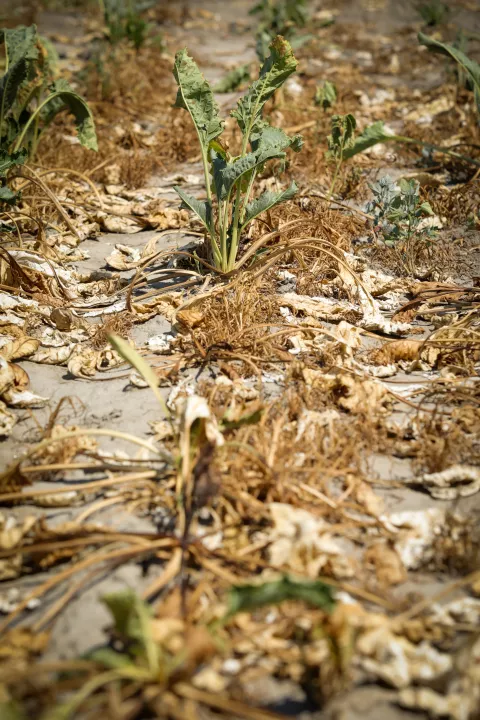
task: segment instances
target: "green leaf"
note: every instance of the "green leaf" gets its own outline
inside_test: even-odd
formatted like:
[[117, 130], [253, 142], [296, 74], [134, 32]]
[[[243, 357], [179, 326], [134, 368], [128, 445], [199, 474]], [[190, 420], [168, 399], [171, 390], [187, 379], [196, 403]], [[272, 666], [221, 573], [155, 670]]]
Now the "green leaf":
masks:
[[52, 84], [49, 89], [51, 94], [43, 114], [43, 121], [44, 125], [48, 125], [56, 114], [66, 107], [74, 117], [77, 130], [77, 135], [81, 144], [88, 149], [98, 151], [98, 146], [93, 116], [87, 102], [73, 90], [67, 81], [63, 79], [59, 79]]
[[296, 184], [293, 180], [291, 184], [286, 190], [277, 193], [270, 191], [266, 191], [261, 195], [246, 205], [246, 214], [242, 225], [242, 229], [256, 217], [266, 211], [285, 201], [292, 199], [296, 193], [298, 188]]
[[254, 425], [260, 422], [264, 411], [263, 407], [233, 420], [229, 420], [229, 412], [227, 411], [221, 421], [221, 431], [237, 429], [244, 426]]
[[214, 92], [221, 93], [228, 93], [236, 90], [244, 83], [250, 80], [250, 63], [245, 63], [229, 71], [213, 88]]
[[11, 167], [23, 165], [26, 161], [27, 157], [27, 153], [24, 149], [10, 153], [3, 149], [0, 152], [0, 178], [4, 178]]
[[5, 203], [11, 205], [17, 204], [21, 197], [21, 192], [15, 192], [6, 186], [0, 186], [0, 204]]
[[351, 114], [345, 115], [334, 115], [331, 120], [331, 135], [327, 137], [328, 147], [327, 158], [338, 158], [342, 159], [346, 157], [346, 152], [354, 145], [354, 141], [356, 125], [355, 117]]
[[165, 415], [169, 417], [170, 413], [163, 397], [160, 392], [158, 385], [159, 381], [158, 377], [150, 366], [126, 340], [112, 333], [108, 338], [111, 345], [122, 357], [134, 367], [148, 384], [152, 390], [155, 396], [160, 404]]
[[382, 121], [378, 121], [365, 128], [363, 132], [358, 136], [355, 139], [352, 146], [344, 150], [343, 155], [344, 159], [350, 158], [359, 153], [364, 151], [377, 144], [395, 139], [395, 136], [391, 133], [387, 132]]
[[13, 701], [9, 701], [7, 702], [0, 702], [0, 716], [1, 720], [27, 720], [27, 717], [25, 713], [17, 703]]
[[252, 135], [252, 145], [255, 150], [265, 151], [272, 149], [282, 152], [290, 148], [296, 152], [299, 152], [303, 146], [303, 136], [297, 135], [290, 137], [280, 128], [267, 125], [261, 131], [259, 135], [256, 135], [254, 141]]
[[297, 63], [290, 44], [282, 36], [277, 36], [270, 45], [270, 55], [262, 65], [259, 78], [251, 85], [244, 97], [239, 100], [236, 108], [231, 113], [238, 123], [243, 135], [249, 140], [252, 133], [259, 129], [258, 125], [261, 124], [262, 113], [266, 103], [296, 69]]
[[421, 44], [427, 47], [430, 52], [441, 54], [451, 58], [458, 63], [470, 79], [473, 85], [474, 92], [474, 96], [478, 112], [480, 112], [480, 65], [469, 57], [459, 49], [447, 43], [443, 43], [432, 38], [420, 32], [418, 35], [418, 39]]
[[8, 65], [11, 66], [16, 63], [21, 59], [28, 61], [36, 61], [39, 57], [38, 37], [36, 25], [32, 25], [28, 27], [22, 26], [12, 29], [4, 29], [0, 30], [0, 44], [5, 42], [6, 50], [6, 54], [8, 61]]
[[335, 602], [332, 587], [320, 581], [298, 581], [285, 576], [279, 580], [258, 585], [240, 585], [232, 587], [229, 594], [229, 603], [227, 613], [227, 618], [239, 612], [247, 612], [266, 606], [280, 603], [287, 600], [300, 600], [312, 606], [321, 608], [328, 612], [333, 609]]
[[332, 83], [326, 79], [323, 84], [317, 88], [315, 96], [315, 104], [321, 106], [323, 110], [327, 110], [334, 105], [337, 99], [337, 95], [336, 86]]
[[259, 149], [255, 152], [249, 153], [228, 164], [215, 175], [215, 183], [218, 200], [223, 200], [227, 198], [234, 185], [241, 179], [255, 168], [268, 160], [276, 158], [281, 159], [285, 158], [285, 153], [274, 146], [271, 146], [264, 149]]
[[107, 594], [102, 597], [102, 601], [108, 608], [113, 617], [115, 628], [118, 634], [131, 640], [142, 641], [142, 632], [138, 614], [138, 604], [142, 602], [131, 588]]
[[132, 662], [131, 658], [126, 654], [117, 652], [111, 648], [103, 647], [94, 650], [87, 655], [87, 659], [94, 661], [108, 669], [116, 669], [129, 666]]
[[175, 106], [186, 109], [190, 113], [198, 134], [204, 154], [208, 149], [209, 143], [220, 135], [223, 130], [223, 123], [219, 116], [219, 109], [210, 86], [201, 73], [196, 63], [188, 54], [186, 48], [176, 54], [173, 73], [178, 86], [178, 91]]
[[20, 58], [18, 61], [11, 65], [0, 81], [0, 99], [1, 117], [4, 118], [7, 112], [11, 109], [15, 102], [19, 89], [28, 76], [29, 62], [24, 58]]
[[200, 201], [184, 192], [180, 187], [175, 186], [174, 189], [182, 200], [182, 205], [181, 207], [189, 209], [196, 214], [204, 226], [211, 235], [215, 233], [213, 225], [212, 210], [211, 202], [205, 201]]

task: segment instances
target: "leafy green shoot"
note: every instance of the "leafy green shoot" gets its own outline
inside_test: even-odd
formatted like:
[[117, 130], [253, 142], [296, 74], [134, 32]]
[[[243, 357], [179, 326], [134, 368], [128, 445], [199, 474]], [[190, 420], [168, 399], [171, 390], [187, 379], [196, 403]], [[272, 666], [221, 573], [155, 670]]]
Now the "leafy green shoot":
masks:
[[293, 197], [297, 187], [293, 182], [285, 191], [267, 193], [254, 197], [255, 179], [269, 161], [276, 160], [285, 161], [288, 148], [298, 153], [302, 146], [301, 136], [289, 137], [282, 129], [270, 127], [263, 115], [265, 105], [296, 69], [297, 63], [290, 44], [279, 35], [270, 45], [270, 54], [261, 67], [259, 78], [252, 83], [231, 114], [236, 120], [242, 134], [241, 155], [234, 157], [229, 154], [220, 140], [224, 127], [211, 87], [185, 49], [177, 53], [173, 73], [179, 87], [175, 105], [188, 111], [192, 119], [199, 141], [206, 186], [206, 200], [199, 200], [189, 195], [179, 188], [175, 188], [182, 201], [182, 206], [190, 209], [202, 223], [209, 241], [211, 261], [221, 272], [229, 272], [234, 269], [241, 237], [247, 226], [260, 214]]
[[251, 80], [251, 63], [246, 63], [230, 70], [213, 88], [214, 92], [221, 93], [226, 93], [233, 92], [240, 88], [243, 85]]
[[428, 2], [422, 2], [417, 5], [417, 11], [427, 26], [433, 27], [444, 23], [447, 19], [450, 12], [449, 6], [441, 0], [431, 0]]
[[425, 218], [432, 217], [434, 213], [429, 203], [421, 200], [418, 182], [412, 179], [401, 179], [398, 184], [394, 183], [389, 176], [385, 176], [376, 183], [370, 186], [373, 196], [366, 209], [369, 214], [373, 215], [374, 235], [391, 248], [395, 249], [405, 270], [410, 274], [415, 274], [414, 258], [416, 254], [412, 252], [413, 243], [421, 243], [424, 247], [429, 246], [436, 235], [437, 228], [425, 222]]
[[295, 600], [304, 602], [311, 606], [320, 608], [330, 613], [335, 605], [335, 598], [331, 587], [321, 581], [298, 580], [285, 576], [281, 579], [257, 585], [251, 584], [233, 586], [230, 591], [227, 613], [227, 619], [240, 612], [250, 612], [263, 607], [277, 604], [290, 600]]
[[335, 103], [337, 99], [337, 93], [336, 86], [332, 83], [326, 79], [322, 85], [318, 86], [316, 91], [315, 98], [315, 104], [321, 107], [325, 111], [331, 108]]
[[334, 174], [328, 194], [328, 200], [333, 195], [336, 183], [341, 167], [346, 156], [346, 152], [354, 146], [355, 139], [356, 121], [355, 117], [350, 113], [345, 115], [334, 115], [331, 120], [331, 134], [327, 137], [328, 149], [326, 154], [326, 158], [335, 164]]
[[461, 50], [453, 45], [447, 43], [443, 43], [420, 32], [418, 35], [419, 43], [426, 46], [430, 52], [444, 55], [452, 59], [457, 63], [468, 78], [473, 88], [475, 102], [478, 112], [480, 112], [480, 64], [470, 58]]
[[88, 149], [97, 150], [97, 142], [92, 114], [87, 104], [70, 86], [66, 80], [57, 77], [57, 55], [49, 42], [43, 43], [37, 32], [36, 25], [0, 30], [0, 42], [5, 43], [6, 57], [6, 70], [0, 81], [0, 147], [3, 152], [12, 153], [25, 149], [31, 159], [35, 154], [41, 135], [58, 113], [66, 109], [74, 116], [79, 142]]

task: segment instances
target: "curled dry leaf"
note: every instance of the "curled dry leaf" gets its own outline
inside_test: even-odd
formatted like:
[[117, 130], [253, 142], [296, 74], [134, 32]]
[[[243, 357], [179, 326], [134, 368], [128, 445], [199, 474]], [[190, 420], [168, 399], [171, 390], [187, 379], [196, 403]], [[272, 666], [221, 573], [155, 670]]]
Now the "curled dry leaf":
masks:
[[423, 343], [423, 341], [408, 339], [389, 342], [379, 349], [372, 350], [369, 355], [369, 360], [373, 363], [379, 365], [388, 365], [391, 363], [397, 363], [401, 361], [412, 362], [418, 358], [420, 349]]
[[29, 337], [25, 336], [16, 339], [0, 348], [0, 354], [4, 359], [10, 361], [30, 356], [36, 352], [40, 344], [38, 340]]
[[49, 365], [62, 365], [66, 364], [77, 346], [74, 342], [69, 344], [58, 347], [47, 347], [41, 346], [29, 359], [33, 362]]
[[349, 373], [339, 373], [335, 378], [331, 388], [335, 396], [336, 402], [340, 407], [353, 413], [360, 413], [385, 411], [384, 403], [389, 398], [386, 389], [377, 381], [373, 379], [363, 378], [357, 376]]
[[58, 330], [67, 332], [71, 330], [72, 326], [74, 323], [74, 319], [71, 311], [66, 308], [53, 308], [50, 314], [50, 319], [55, 325]]
[[455, 465], [445, 470], [435, 473], [425, 474], [416, 478], [407, 479], [406, 484], [414, 486], [418, 486], [428, 491], [432, 497], [442, 500], [451, 500], [470, 496], [480, 491], [480, 468], [472, 466], [462, 465]]
[[420, 682], [424, 683], [435, 681], [451, 670], [453, 665], [452, 655], [445, 653], [441, 653], [425, 641], [415, 645], [405, 638], [397, 636], [388, 627], [382, 626], [366, 632], [359, 638], [356, 649], [360, 653], [359, 663], [362, 669], [372, 678], [382, 681], [395, 688], [406, 688], [413, 683]]
[[83, 347], [73, 352], [68, 361], [67, 366], [69, 373], [78, 378], [89, 378], [95, 376], [97, 369], [97, 364], [100, 353], [90, 348]]
[[105, 260], [107, 265], [119, 271], [129, 270], [137, 267], [144, 262], [155, 255], [156, 249], [157, 238], [153, 237], [141, 248], [133, 247], [121, 244], [117, 244], [114, 250]]
[[14, 385], [15, 377], [13, 366], [0, 356], [0, 396], [2, 395], [10, 388]]
[[269, 563], [275, 567], [287, 567], [299, 573], [305, 574], [311, 578], [316, 578], [327, 565], [329, 569], [335, 577], [343, 578], [354, 577], [355, 569], [352, 559], [347, 554], [345, 545], [335, 538], [329, 530], [329, 525], [321, 518], [315, 516], [303, 509], [284, 503], [270, 503], [269, 508], [273, 523], [273, 527], [269, 534], [269, 544], [267, 552]]
[[0, 437], [8, 437], [11, 433], [14, 426], [16, 422], [16, 416], [8, 410], [4, 402], [0, 401]]
[[384, 587], [388, 587], [392, 585], [398, 585], [406, 580], [407, 574], [404, 566], [397, 552], [385, 543], [378, 543], [367, 549], [364, 559], [366, 563], [373, 566], [379, 585]]
[[428, 563], [434, 555], [434, 544], [437, 537], [445, 525], [446, 519], [446, 511], [438, 508], [431, 508], [426, 510], [398, 512], [382, 518], [387, 528], [398, 534], [393, 544], [404, 565], [408, 569], [417, 569]]

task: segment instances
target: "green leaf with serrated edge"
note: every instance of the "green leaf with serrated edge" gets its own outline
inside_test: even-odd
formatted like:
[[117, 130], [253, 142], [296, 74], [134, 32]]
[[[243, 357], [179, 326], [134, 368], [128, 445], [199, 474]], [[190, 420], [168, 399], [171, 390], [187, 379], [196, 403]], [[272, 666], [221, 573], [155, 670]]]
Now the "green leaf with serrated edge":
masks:
[[245, 217], [242, 225], [242, 229], [256, 217], [266, 211], [285, 201], [292, 199], [298, 190], [296, 183], [293, 180], [291, 184], [285, 191], [276, 193], [271, 191], [266, 191], [251, 202], [247, 204]]
[[213, 91], [219, 93], [226, 93], [235, 91], [244, 83], [250, 80], [250, 63], [246, 63], [231, 70], [214, 86]]
[[163, 397], [160, 392], [158, 385], [159, 381], [158, 377], [150, 366], [145, 360], [129, 343], [115, 334], [108, 335], [108, 338], [110, 343], [115, 350], [138, 372], [149, 385], [158, 401], [165, 415], [169, 418], [170, 412]]
[[300, 135], [291, 138], [281, 129], [267, 126], [262, 129], [261, 134], [255, 136], [255, 140], [252, 144], [255, 150], [231, 162], [227, 163], [221, 159], [214, 161], [213, 166], [215, 185], [218, 199], [224, 200], [236, 182], [245, 177], [255, 169], [271, 159], [285, 159], [285, 150], [291, 147], [297, 151], [301, 149], [303, 141]]
[[186, 109], [191, 116], [198, 133], [203, 150], [206, 154], [210, 142], [219, 136], [223, 130], [223, 123], [219, 116], [219, 109], [210, 86], [200, 71], [196, 63], [188, 54], [186, 49], [176, 53], [173, 74], [178, 85], [178, 89], [175, 106]]
[[52, 84], [49, 89], [51, 94], [47, 104], [44, 107], [44, 112], [42, 116], [43, 125], [48, 125], [52, 120], [56, 114], [66, 107], [74, 117], [77, 130], [77, 135], [81, 144], [88, 149], [98, 151], [98, 146], [93, 116], [87, 102], [73, 90], [67, 81], [63, 79], [59, 79]]
[[290, 148], [296, 152], [300, 151], [303, 145], [303, 140], [302, 136], [298, 135], [291, 137], [286, 134], [281, 128], [265, 125], [260, 134], [253, 136], [252, 134], [252, 145], [254, 150], [259, 150], [263, 151], [268, 149], [273, 148], [279, 151], [285, 151]]
[[0, 30], [0, 43], [5, 43], [8, 61], [8, 65], [11, 66], [23, 58], [28, 61], [34, 61], [38, 59], [39, 55], [38, 38], [36, 25], [32, 25], [27, 27], [22, 26], [12, 29], [4, 29]]
[[214, 231], [212, 213], [212, 205], [207, 201], [201, 201], [187, 194], [179, 187], [175, 185], [174, 189], [182, 200], [182, 207], [191, 210], [199, 219], [210, 234], [213, 235]]
[[343, 155], [344, 159], [350, 158], [359, 153], [364, 151], [377, 144], [395, 139], [394, 135], [386, 130], [382, 121], [378, 121], [364, 129], [364, 130], [360, 135], [356, 137], [352, 146], [344, 150]]
[[327, 110], [334, 105], [337, 99], [337, 95], [336, 86], [332, 83], [326, 79], [323, 84], [317, 88], [315, 96], [315, 104], [321, 106], [323, 110]]
[[232, 587], [229, 594], [229, 601], [227, 615], [229, 617], [239, 612], [250, 612], [256, 609], [288, 600], [301, 600], [315, 607], [319, 607], [328, 612], [334, 609], [335, 601], [332, 588], [328, 585], [320, 581], [297, 580], [285, 576], [279, 580], [256, 585], [240, 585]]
[[460, 50], [452, 45], [438, 41], [420, 32], [418, 35], [418, 39], [421, 44], [427, 47], [430, 52], [441, 54], [451, 58], [457, 62], [469, 77], [473, 84], [475, 100], [478, 112], [480, 112], [480, 65]]
[[270, 55], [262, 65], [259, 78], [251, 85], [244, 97], [239, 100], [236, 108], [230, 113], [236, 120], [244, 136], [248, 140], [252, 132], [254, 133], [261, 118], [265, 104], [297, 68], [297, 63], [290, 44], [282, 36], [277, 36], [270, 45]]
[[18, 61], [11, 65], [0, 81], [0, 106], [3, 119], [14, 104], [20, 87], [27, 78], [29, 65], [25, 58], [20, 58]]
[[5, 177], [8, 170], [15, 166], [20, 166], [25, 163], [27, 158], [27, 154], [25, 150], [21, 150], [10, 153], [2, 149], [0, 152], [0, 177]]
[[258, 166], [271, 159], [281, 159], [285, 158], [285, 153], [273, 147], [269, 147], [264, 150], [249, 153], [228, 164], [219, 174], [221, 182], [216, 181], [216, 189], [220, 199], [226, 199], [234, 185], [244, 176]]

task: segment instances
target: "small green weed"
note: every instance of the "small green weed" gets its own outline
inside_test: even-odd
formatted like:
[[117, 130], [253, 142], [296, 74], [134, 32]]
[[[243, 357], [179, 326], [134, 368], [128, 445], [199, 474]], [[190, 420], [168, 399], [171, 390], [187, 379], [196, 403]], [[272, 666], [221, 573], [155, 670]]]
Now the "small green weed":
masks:
[[430, 246], [437, 233], [437, 228], [425, 224], [423, 219], [434, 214], [429, 202], [422, 202], [419, 191], [419, 184], [414, 180], [401, 179], [398, 184], [394, 183], [388, 175], [370, 187], [373, 193], [373, 198], [367, 205], [366, 211], [373, 215], [374, 233], [387, 247], [394, 248], [398, 253], [404, 267], [411, 274], [415, 274], [416, 269], [414, 261], [414, 245], [425, 248]]

